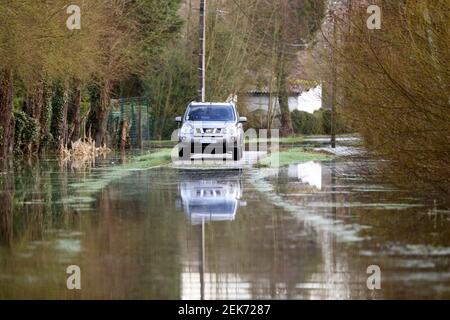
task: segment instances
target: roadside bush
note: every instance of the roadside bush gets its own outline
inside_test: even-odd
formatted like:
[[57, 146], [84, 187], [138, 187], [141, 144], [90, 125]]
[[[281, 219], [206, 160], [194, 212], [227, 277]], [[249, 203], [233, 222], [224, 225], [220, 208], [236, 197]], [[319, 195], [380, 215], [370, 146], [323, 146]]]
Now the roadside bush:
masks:
[[[315, 112], [315, 116], [318, 120], [320, 124], [321, 130], [321, 134], [330, 135], [331, 133], [331, 110], [320, 110]], [[339, 133], [338, 129], [336, 133]]]
[[296, 110], [292, 112], [292, 123], [296, 134], [303, 134], [307, 135], [318, 134], [323, 134], [323, 129], [321, 126], [321, 122], [319, 118], [314, 114], [312, 114]]
[[37, 145], [39, 138], [40, 127], [37, 121], [25, 113], [21, 111], [14, 111], [14, 124], [15, 122], [14, 131], [14, 151], [19, 154], [26, 153], [31, 153], [34, 145]]
[[[296, 134], [312, 135], [316, 134], [329, 135], [331, 134], [331, 110], [319, 110], [312, 114], [296, 110], [292, 112], [292, 119], [294, 130]], [[336, 121], [336, 130], [337, 134], [353, 133], [353, 132], [344, 119], [342, 115], [338, 113]]]

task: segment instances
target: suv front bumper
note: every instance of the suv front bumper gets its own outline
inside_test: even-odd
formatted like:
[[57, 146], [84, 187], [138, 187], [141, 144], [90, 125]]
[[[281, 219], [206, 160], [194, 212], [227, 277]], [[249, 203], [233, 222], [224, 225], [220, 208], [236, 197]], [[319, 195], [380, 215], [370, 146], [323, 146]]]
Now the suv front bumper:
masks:
[[179, 149], [187, 150], [191, 153], [199, 153], [206, 154], [204, 153], [219, 154], [223, 154], [233, 152], [234, 148], [238, 147], [235, 137], [195, 137], [191, 139], [185, 138], [184, 140], [180, 137], [179, 145]]
[[179, 139], [179, 143], [185, 145], [235, 145], [237, 142], [237, 137], [233, 136], [192, 136], [194, 137], [186, 136], [180, 136]]

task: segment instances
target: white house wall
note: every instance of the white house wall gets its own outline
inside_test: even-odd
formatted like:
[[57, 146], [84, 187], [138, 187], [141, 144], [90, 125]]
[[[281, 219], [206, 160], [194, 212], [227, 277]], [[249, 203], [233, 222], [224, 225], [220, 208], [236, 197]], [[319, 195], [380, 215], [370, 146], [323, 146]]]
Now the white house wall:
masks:
[[[304, 92], [301, 94], [291, 95], [289, 98], [289, 108], [291, 112], [297, 110], [313, 113], [318, 110], [322, 108], [322, 86], [320, 85], [316, 87]], [[249, 94], [244, 98], [247, 109], [250, 112], [254, 112], [258, 110], [268, 111], [269, 103], [269, 94]], [[272, 99], [272, 109], [279, 113], [279, 107], [278, 98], [274, 96]]]
[[[249, 112], [253, 112], [258, 110], [262, 110], [266, 112], [268, 111], [269, 104], [269, 100], [270, 100], [268, 95], [257, 95], [253, 96], [249, 96], [245, 98], [246, 107]], [[299, 96], [292, 96], [288, 98], [289, 103], [289, 107], [290, 111], [298, 110], [299, 104]], [[278, 98], [274, 97], [272, 100], [272, 109], [279, 113], [279, 107]]]

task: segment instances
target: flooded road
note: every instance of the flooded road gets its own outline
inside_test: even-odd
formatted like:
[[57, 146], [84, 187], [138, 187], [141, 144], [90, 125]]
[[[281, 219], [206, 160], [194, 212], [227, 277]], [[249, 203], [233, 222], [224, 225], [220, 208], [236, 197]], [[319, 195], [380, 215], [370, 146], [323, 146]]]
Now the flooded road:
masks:
[[[22, 298], [57, 299], [337, 299], [450, 298], [450, 214], [394, 188], [376, 184], [360, 173], [360, 168], [372, 165], [343, 161], [308, 162], [277, 169], [250, 169], [242, 171], [186, 171], [167, 168], [130, 172], [106, 183], [93, 184], [107, 172], [112, 159], [95, 169], [80, 172], [60, 171], [53, 160], [16, 169], [16, 175], [1, 174], [0, 263], [0, 299]], [[81, 270], [81, 290], [69, 291], [66, 286], [66, 267], [77, 264]], [[381, 269], [381, 290], [369, 290], [367, 286], [367, 268], [374, 265]]]

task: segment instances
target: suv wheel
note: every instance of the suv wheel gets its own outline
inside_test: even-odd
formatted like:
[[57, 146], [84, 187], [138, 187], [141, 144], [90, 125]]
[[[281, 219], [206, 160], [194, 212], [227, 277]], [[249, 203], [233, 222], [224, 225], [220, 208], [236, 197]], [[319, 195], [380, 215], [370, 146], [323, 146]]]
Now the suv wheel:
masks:
[[189, 160], [191, 156], [191, 153], [188, 147], [179, 147], [178, 151], [179, 157], [179, 159], [184, 160]]
[[242, 159], [243, 155], [242, 148], [240, 147], [235, 147], [233, 150], [233, 159], [234, 161], [238, 161]]

